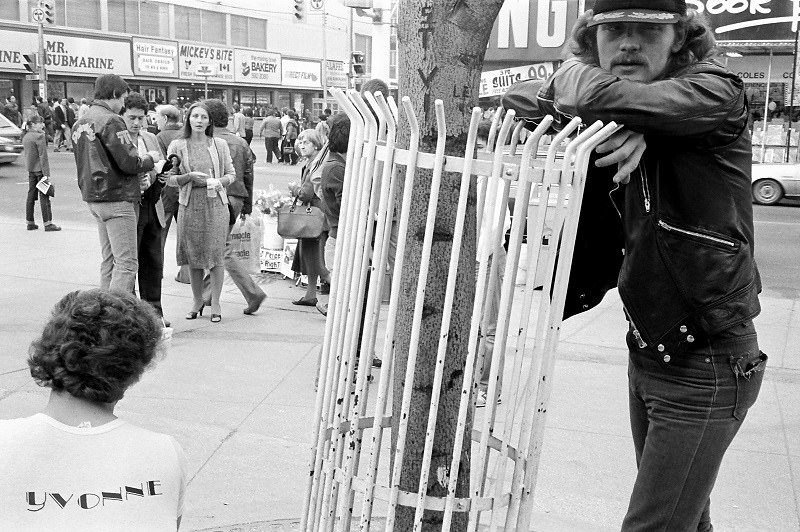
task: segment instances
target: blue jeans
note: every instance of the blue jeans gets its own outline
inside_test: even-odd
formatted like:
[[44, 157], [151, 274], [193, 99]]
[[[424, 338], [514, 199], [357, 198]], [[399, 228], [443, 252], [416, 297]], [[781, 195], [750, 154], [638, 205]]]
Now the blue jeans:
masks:
[[100, 287], [110, 289], [133, 293], [135, 288], [135, 282], [138, 269], [137, 236], [137, 224], [139, 204], [125, 201], [117, 202], [88, 202], [89, 209], [97, 223], [102, 255]]
[[694, 342], [686, 352], [665, 357], [640, 349], [629, 332], [629, 395], [631, 428], [635, 447], [638, 472], [628, 511], [622, 526], [624, 532], [687, 531], [711, 531], [710, 497], [724, 454], [740, 427], [750, 406], [754, 404], [760, 390], [767, 357], [759, 351], [755, 330], [750, 323], [744, 335]]

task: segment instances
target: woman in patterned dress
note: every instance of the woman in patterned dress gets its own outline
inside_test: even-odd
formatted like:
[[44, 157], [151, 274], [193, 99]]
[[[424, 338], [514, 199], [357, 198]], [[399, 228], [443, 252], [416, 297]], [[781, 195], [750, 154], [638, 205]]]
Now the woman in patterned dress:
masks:
[[210, 270], [212, 291], [211, 302], [211, 322], [221, 322], [220, 296], [224, 279], [224, 253], [230, 217], [225, 189], [235, 178], [235, 172], [227, 143], [223, 140], [213, 137], [213, 125], [210, 121], [208, 108], [201, 101], [190, 106], [183, 130], [183, 137], [172, 141], [168, 148], [168, 154], [176, 154], [181, 158], [180, 173], [169, 178], [168, 185], [180, 187], [179, 195], [177, 265], [189, 265], [193, 304], [185, 319], [195, 319], [202, 314], [204, 303], [202, 294], [204, 270]]

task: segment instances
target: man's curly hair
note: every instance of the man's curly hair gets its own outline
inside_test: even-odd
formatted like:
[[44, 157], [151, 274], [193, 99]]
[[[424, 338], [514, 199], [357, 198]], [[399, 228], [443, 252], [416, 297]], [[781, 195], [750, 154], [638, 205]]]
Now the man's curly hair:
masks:
[[[693, 9], [688, 9], [686, 15], [680, 17], [675, 26], [676, 32], [684, 32], [685, 36], [684, 43], [680, 50], [673, 55], [669, 70], [673, 70], [687, 65], [695, 61], [707, 59], [716, 53], [716, 43], [711, 26], [704, 14], [700, 13]], [[570, 52], [584, 62], [595, 65], [599, 65], [599, 59], [597, 47], [597, 26], [587, 26], [593, 17], [593, 10], [587, 10], [578, 19], [572, 30], [571, 36], [568, 45]]]
[[32, 376], [38, 385], [58, 391], [65, 391], [74, 397], [102, 403], [115, 402], [122, 398], [127, 388], [137, 381], [156, 355], [162, 335], [162, 323], [152, 307], [131, 294], [101, 289], [72, 292], [63, 297], [56, 305], [40, 337], [31, 344], [28, 362]]

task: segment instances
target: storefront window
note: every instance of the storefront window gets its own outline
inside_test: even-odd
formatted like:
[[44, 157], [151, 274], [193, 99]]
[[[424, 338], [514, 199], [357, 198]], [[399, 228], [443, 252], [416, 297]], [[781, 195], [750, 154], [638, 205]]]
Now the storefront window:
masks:
[[[177, 99], [180, 106], [182, 106], [186, 103], [192, 103], [206, 98], [204, 87], [202, 86], [182, 86], [177, 87]], [[211, 99], [214, 98], [225, 101], [225, 88], [209, 87], [207, 98]]]
[[71, 26], [92, 29], [101, 29], [100, 11], [94, 2], [87, 2], [84, 0], [67, 0], [68, 11], [66, 15], [67, 23]]
[[0, 19], [18, 21], [20, 20], [19, 4], [15, 2], [9, 2], [9, 5], [3, 7], [3, 9], [0, 9]]
[[141, 20], [141, 34], [150, 36], [165, 37], [169, 37], [169, 18], [167, 5], [147, 0], [141, 0], [140, 4]]
[[94, 93], [94, 83], [90, 82], [66, 82], [66, 96], [74, 98], [79, 104], [82, 98], [86, 98], [88, 101], [93, 99]]
[[108, 0], [108, 22], [109, 30], [120, 33], [139, 34], [139, 5], [137, 1], [121, 0]]

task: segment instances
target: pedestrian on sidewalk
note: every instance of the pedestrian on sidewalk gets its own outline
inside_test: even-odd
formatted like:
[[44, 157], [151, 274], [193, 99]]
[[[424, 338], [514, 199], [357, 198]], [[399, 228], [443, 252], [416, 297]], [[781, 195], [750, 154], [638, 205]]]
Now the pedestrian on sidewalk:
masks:
[[[161, 298], [164, 258], [163, 235], [166, 219], [161, 194], [166, 178], [154, 169], [139, 175], [141, 195], [137, 225], [138, 281], [140, 298], [151, 304], [158, 314], [163, 318]], [[155, 135], [146, 130], [148, 103], [140, 93], [132, 92], [125, 98], [123, 118], [132, 141], [137, 147], [139, 155], [143, 157], [149, 152], [156, 151], [164, 158], [158, 140]], [[163, 325], [169, 326], [166, 320]]]
[[127, 83], [120, 76], [113, 74], [106, 74], [98, 77], [95, 83], [94, 100], [88, 112], [75, 125], [72, 137], [77, 168], [78, 183], [84, 200], [97, 223], [102, 255], [100, 287], [120, 290], [133, 293], [138, 267], [137, 240], [137, 223], [139, 202], [141, 194], [138, 176], [153, 169], [157, 163], [163, 165], [159, 151], [151, 151], [141, 157], [128, 132], [124, 120], [119, 115], [129, 90]]
[[[214, 136], [225, 141], [229, 148], [236, 177], [226, 188], [230, 207], [230, 221], [234, 221], [241, 216], [251, 215], [253, 200], [253, 169], [256, 158], [246, 140], [227, 130], [225, 126], [228, 122], [228, 112], [224, 103], [218, 99], [209, 99], [204, 102], [209, 111], [214, 128]], [[260, 307], [266, 297], [264, 291], [255, 283], [250, 275], [233, 256], [230, 236], [233, 223], [229, 226], [224, 258], [225, 269], [248, 303], [242, 313], [249, 315], [254, 314]], [[211, 298], [211, 284], [210, 275], [206, 275], [204, 282], [204, 299], [207, 303]]]
[[[181, 112], [176, 106], [170, 104], [156, 106], [156, 115], [155, 119], [159, 132], [156, 136], [162, 152], [166, 154], [169, 144], [174, 140], [183, 136], [183, 125], [181, 122]], [[174, 187], [164, 187], [161, 198], [164, 208], [166, 219], [163, 235], [165, 241], [173, 219], [177, 222], [178, 204], [178, 189]]]
[[206, 105], [200, 101], [190, 106], [183, 132], [183, 138], [176, 139], [168, 146], [168, 155], [177, 154], [181, 161], [179, 173], [168, 178], [168, 186], [180, 187], [179, 194], [177, 261], [179, 266], [188, 265], [190, 269], [190, 281], [193, 298], [191, 309], [185, 319], [192, 320], [202, 316], [204, 306], [203, 286], [204, 270], [210, 270], [211, 280], [211, 322], [216, 323], [221, 321], [220, 297], [224, 280], [224, 257], [230, 222], [229, 201], [226, 189], [236, 177], [228, 146], [225, 140], [214, 138], [214, 125], [210, 120], [210, 114]]
[[62, 229], [52, 222], [52, 209], [49, 195], [38, 190], [37, 185], [46, 175], [49, 181], [50, 172], [46, 140], [46, 134], [44, 130], [44, 120], [37, 113], [27, 120], [27, 132], [23, 138], [23, 143], [29, 180], [29, 186], [26, 203], [26, 221], [28, 230], [35, 230], [39, 228], [34, 219], [34, 208], [38, 195], [45, 231], [58, 231]]
[[274, 154], [277, 163], [282, 161], [282, 154], [280, 150], [279, 143], [281, 136], [282, 125], [279, 112], [275, 111], [268, 114], [262, 122], [258, 135], [263, 135], [267, 156], [266, 164], [271, 164], [273, 159]]
[[628, 319], [630, 417], [638, 471], [622, 531], [656, 530], [711, 531], [710, 496], [725, 453], [759, 394], [767, 357], [760, 352], [753, 318], [759, 314], [760, 278], [755, 264], [751, 182], [752, 141], [747, 127], [748, 109], [743, 80], [712, 59], [715, 47], [714, 32], [704, 17], [681, 0], [599, 0], [580, 17], [573, 29], [571, 47], [573, 54], [545, 84], [527, 82], [512, 86], [503, 99], [505, 107], [516, 109], [518, 117], [535, 122], [548, 113], [556, 117], [555, 124], [566, 124], [572, 116], [580, 116], [585, 123], [615, 121], [625, 128], [597, 149], [590, 162], [569, 287], [566, 316], [577, 313], [598, 304], [606, 291], [617, 284]]
[[[300, 134], [297, 139], [297, 145], [301, 156], [306, 163], [301, 170], [301, 183], [291, 191], [299, 204], [320, 207], [321, 203], [321, 189], [320, 191], [322, 165], [327, 156], [328, 150], [319, 134], [312, 129], [307, 129]], [[316, 307], [317, 301], [317, 280], [321, 280], [323, 284], [323, 292], [327, 293], [329, 289], [330, 277], [324, 262], [323, 252], [328, 231], [323, 231], [322, 236], [315, 238], [299, 238], [292, 266], [292, 270], [307, 277], [306, 295], [292, 302], [295, 305]]]
[[163, 326], [152, 308], [130, 294], [99, 289], [68, 293], [57, 304], [40, 337], [32, 343], [28, 360], [31, 375], [38, 385], [52, 389], [44, 410], [30, 417], [0, 421], [0, 498], [3, 502], [2, 522], [4, 530], [172, 530], [179, 528], [184, 511], [188, 469], [187, 457], [174, 437], [138, 427], [117, 417], [114, 412], [117, 403], [155, 361], [160, 347]]
[[54, 114], [56, 126], [56, 135], [54, 141], [54, 151], [58, 152], [63, 144], [67, 151], [72, 151], [71, 135], [71, 131], [75, 121], [75, 114], [69, 105], [67, 98], [62, 98], [59, 104], [55, 104], [54, 109]]

